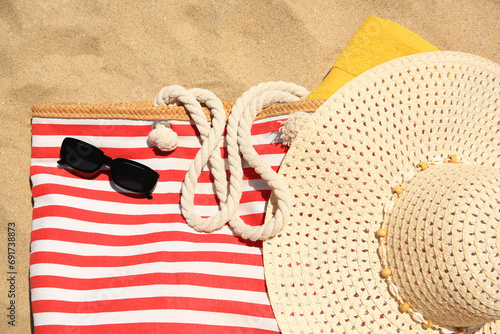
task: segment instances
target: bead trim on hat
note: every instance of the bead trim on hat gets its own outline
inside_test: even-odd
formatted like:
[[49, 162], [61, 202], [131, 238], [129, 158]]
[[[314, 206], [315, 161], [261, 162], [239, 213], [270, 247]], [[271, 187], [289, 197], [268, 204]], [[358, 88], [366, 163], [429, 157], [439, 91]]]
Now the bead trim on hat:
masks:
[[[416, 172], [425, 170], [431, 165], [438, 165], [444, 163], [444, 159], [440, 157], [436, 157], [429, 163], [423, 161], [418, 164], [416, 170], [410, 170], [403, 178], [403, 183], [392, 188], [392, 197], [385, 205], [383, 209], [383, 217], [382, 227], [376, 231], [376, 236], [380, 242], [377, 251], [382, 263], [382, 269], [379, 274], [385, 279], [390, 294], [398, 303], [400, 311], [404, 313], [408, 313], [414, 321], [422, 325], [424, 329], [430, 329], [438, 330], [443, 334], [463, 334], [465, 329], [459, 328], [442, 327], [435, 324], [429, 319], [425, 319], [422, 314], [413, 309], [400, 295], [397, 287], [394, 282], [392, 275], [392, 271], [389, 264], [387, 250], [387, 238], [388, 231], [387, 227], [388, 223], [388, 219], [395, 205], [396, 201], [405, 189], [406, 184], [410, 182], [415, 176]], [[456, 155], [450, 155], [446, 162], [451, 163], [460, 163]], [[466, 161], [462, 163], [470, 163]]]

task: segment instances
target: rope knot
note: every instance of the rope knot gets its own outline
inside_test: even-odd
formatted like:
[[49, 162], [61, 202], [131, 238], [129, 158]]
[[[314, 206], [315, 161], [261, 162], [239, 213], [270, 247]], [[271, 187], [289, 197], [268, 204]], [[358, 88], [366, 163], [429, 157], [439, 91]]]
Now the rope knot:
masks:
[[157, 146], [160, 150], [168, 152], [176, 149], [178, 144], [178, 138], [177, 134], [173, 131], [168, 123], [164, 121], [158, 121], [153, 123], [152, 127], [152, 131], [149, 133], [148, 140], [151, 144]]

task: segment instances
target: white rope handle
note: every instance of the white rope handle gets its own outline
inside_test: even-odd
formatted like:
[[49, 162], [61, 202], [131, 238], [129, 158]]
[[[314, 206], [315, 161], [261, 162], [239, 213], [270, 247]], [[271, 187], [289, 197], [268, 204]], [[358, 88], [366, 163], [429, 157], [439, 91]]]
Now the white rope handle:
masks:
[[[226, 115], [222, 102], [212, 92], [202, 89], [195, 89], [187, 90], [180, 86], [166, 86], [158, 94], [155, 100], [155, 104], [164, 105], [183, 104], [185, 108], [190, 114], [201, 136], [202, 145], [195, 158], [191, 163], [182, 185], [181, 192], [181, 207], [182, 213], [188, 224], [196, 230], [206, 232], [212, 232], [224, 226], [227, 221], [227, 217], [221, 216], [224, 212], [220, 211], [215, 215], [209, 218], [202, 218], [196, 211], [194, 205], [194, 194], [198, 179], [201, 174], [203, 168], [209, 161], [211, 166], [211, 172], [214, 177], [214, 182], [217, 196], [221, 204], [226, 202], [228, 187], [224, 161], [221, 155], [220, 148], [221, 140], [225, 125]], [[200, 102], [205, 104], [211, 111], [212, 115], [212, 127], [208, 121], [200, 103]]]
[[[183, 104], [195, 122], [202, 138], [202, 147], [191, 164], [182, 185], [181, 194], [181, 207], [183, 215], [190, 226], [199, 231], [210, 232], [219, 229], [227, 223], [231, 226], [235, 234], [252, 241], [268, 239], [278, 233], [286, 223], [289, 215], [291, 202], [287, 186], [282, 177], [275, 172], [254, 149], [251, 140], [251, 128], [253, 122], [262, 109], [274, 103], [292, 102], [305, 98], [309, 92], [303, 87], [291, 83], [281, 82], [262, 83], [251, 88], [238, 99], [232, 109], [228, 119], [226, 131], [229, 170], [230, 176], [228, 185], [220, 149], [220, 140], [224, 129], [225, 113], [222, 103], [214, 94], [207, 90], [198, 89], [186, 90], [179, 86], [169, 86], [162, 89], [155, 98], [155, 105], [176, 105]], [[243, 173], [242, 160], [243, 158], [262, 178], [269, 185], [277, 202], [277, 206], [272, 219], [268, 219], [262, 226], [251, 226], [245, 223], [237, 213], [242, 194]], [[195, 188], [202, 169], [210, 161], [212, 175], [215, 180], [216, 194], [220, 203], [220, 209], [214, 216], [207, 218], [202, 218], [195, 212], [194, 199]], [[199, 102], [206, 104], [210, 108], [213, 115], [211, 128]]]
[[[228, 157], [230, 177], [229, 188], [229, 194], [227, 203], [229, 212], [232, 218], [229, 223], [235, 233], [246, 239], [254, 240], [265, 240], [275, 235], [281, 230], [289, 216], [291, 202], [286, 184], [281, 176], [276, 173], [258, 154], [251, 143], [251, 127], [255, 118], [262, 109], [273, 103], [297, 101], [306, 97], [308, 92], [305, 88], [291, 83], [281, 82], [267, 82], [253, 87], [243, 94], [236, 102], [228, 119], [226, 140], [227, 140]], [[242, 183], [243, 177], [242, 158], [246, 160], [271, 188], [277, 201], [277, 208], [273, 218], [266, 221], [263, 225], [255, 226], [246, 225], [236, 213], [242, 194]]]

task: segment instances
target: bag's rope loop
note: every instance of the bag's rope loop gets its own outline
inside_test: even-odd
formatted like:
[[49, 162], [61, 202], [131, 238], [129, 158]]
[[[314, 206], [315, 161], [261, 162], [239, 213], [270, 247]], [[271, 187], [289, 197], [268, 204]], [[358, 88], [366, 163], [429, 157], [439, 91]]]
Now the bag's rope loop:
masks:
[[[197, 184], [197, 180], [201, 174], [203, 166], [210, 162], [212, 175], [214, 176], [214, 182], [216, 190], [216, 195], [221, 203], [225, 203], [227, 196], [227, 181], [224, 162], [220, 153], [219, 145], [224, 130], [226, 115], [222, 102], [211, 91], [200, 89], [187, 90], [180, 86], [169, 86], [163, 88], [159, 93], [155, 99], [155, 105], [170, 105], [183, 104], [186, 109], [195, 123], [197, 128], [200, 133], [202, 145], [195, 158], [192, 162], [182, 184], [181, 193], [181, 207], [183, 215], [190, 226], [199, 231], [211, 232], [221, 228], [227, 220], [221, 210], [214, 216], [203, 220], [196, 212], [194, 206], [194, 191]], [[212, 127], [207, 120], [200, 103], [204, 103], [211, 110], [212, 116]]]
[[[183, 215], [189, 225], [198, 231], [211, 232], [219, 229], [227, 223], [231, 226], [235, 234], [252, 241], [268, 239], [278, 233], [286, 223], [290, 208], [290, 201], [288, 189], [282, 177], [275, 172], [258, 154], [253, 147], [251, 141], [251, 127], [253, 122], [262, 109], [274, 103], [292, 102], [304, 99], [309, 93], [305, 88], [291, 83], [281, 82], [266, 82], [253, 87], [243, 94], [235, 103], [228, 118], [226, 131], [229, 171], [229, 185], [227, 181], [226, 172], [220, 150], [221, 139], [224, 129], [226, 115], [221, 101], [212, 92], [202, 89], [192, 89], [188, 91], [180, 86], [168, 86], [161, 89], [155, 99], [155, 105], [177, 105], [182, 104], [190, 114], [201, 135], [202, 147], [191, 164], [182, 185], [181, 194], [181, 207]], [[237, 209], [241, 199], [242, 193], [243, 172], [242, 158], [262, 177], [272, 190], [277, 203], [276, 211], [273, 218], [268, 220], [265, 224], [258, 226], [251, 226], [244, 223], [237, 213]], [[194, 206], [194, 191], [203, 167], [209, 162], [215, 183], [216, 193], [220, 203], [220, 209], [214, 216], [207, 218], [201, 218], [197, 213]], [[213, 116], [211, 127], [207, 120], [200, 103], [204, 104], [210, 109]]]

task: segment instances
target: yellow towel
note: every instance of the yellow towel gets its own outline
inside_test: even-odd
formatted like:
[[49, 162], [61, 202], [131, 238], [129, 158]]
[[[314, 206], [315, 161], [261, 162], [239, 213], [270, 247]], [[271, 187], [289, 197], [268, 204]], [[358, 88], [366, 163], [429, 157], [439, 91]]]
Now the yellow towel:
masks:
[[421, 52], [435, 51], [439, 51], [436, 47], [426, 41], [418, 35], [394, 22], [374, 16], [369, 16], [361, 25], [335, 62], [332, 68], [322, 83], [309, 94], [305, 99], [327, 99], [335, 92], [350, 80], [373, 67], [393, 59]]

